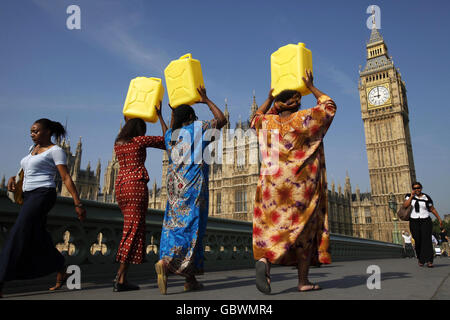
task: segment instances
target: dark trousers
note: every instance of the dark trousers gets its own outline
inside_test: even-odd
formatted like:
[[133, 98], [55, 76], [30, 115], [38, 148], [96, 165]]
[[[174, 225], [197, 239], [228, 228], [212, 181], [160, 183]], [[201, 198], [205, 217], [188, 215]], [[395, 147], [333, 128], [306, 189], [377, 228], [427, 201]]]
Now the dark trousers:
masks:
[[412, 236], [415, 241], [415, 247], [416, 255], [420, 263], [424, 264], [428, 262], [433, 262], [434, 252], [432, 241], [432, 221], [430, 217], [424, 219], [410, 219], [410, 228]]
[[413, 258], [415, 257], [414, 250], [414, 249], [411, 243], [405, 243], [404, 249], [405, 251], [405, 256], [409, 258]]
[[46, 222], [48, 213], [54, 205], [56, 200], [56, 190], [53, 188], [38, 188], [24, 193], [24, 201], [14, 225], [9, 232], [8, 237], [0, 254], [0, 284], [4, 282], [19, 279], [29, 279], [41, 277], [63, 269], [66, 260], [54, 246], [51, 236], [46, 229]]

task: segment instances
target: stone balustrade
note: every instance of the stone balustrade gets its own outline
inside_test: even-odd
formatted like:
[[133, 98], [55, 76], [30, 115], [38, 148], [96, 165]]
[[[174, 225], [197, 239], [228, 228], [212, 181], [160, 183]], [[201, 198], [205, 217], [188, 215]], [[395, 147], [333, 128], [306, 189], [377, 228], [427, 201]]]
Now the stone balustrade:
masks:
[[[91, 201], [83, 201], [87, 211], [87, 220], [82, 223], [77, 220], [72, 199], [68, 198], [58, 197], [56, 204], [48, 216], [47, 225], [57, 247], [66, 257], [68, 265], [110, 265], [114, 263], [117, 250], [122, 234], [123, 217], [117, 205]], [[248, 222], [209, 218], [206, 235], [204, 239], [205, 253], [205, 270], [222, 270], [227, 269], [253, 267], [254, 263], [252, 249], [252, 224]], [[333, 261], [361, 259], [386, 258], [401, 257], [402, 247], [394, 244], [371, 240], [354, 238], [347, 236], [331, 234], [331, 251]], [[155, 263], [158, 259], [159, 244], [164, 211], [148, 209], [146, 220], [146, 263]], [[0, 251], [6, 238], [8, 231], [15, 221], [20, 207], [12, 202], [7, 198], [4, 190], [0, 190]]]

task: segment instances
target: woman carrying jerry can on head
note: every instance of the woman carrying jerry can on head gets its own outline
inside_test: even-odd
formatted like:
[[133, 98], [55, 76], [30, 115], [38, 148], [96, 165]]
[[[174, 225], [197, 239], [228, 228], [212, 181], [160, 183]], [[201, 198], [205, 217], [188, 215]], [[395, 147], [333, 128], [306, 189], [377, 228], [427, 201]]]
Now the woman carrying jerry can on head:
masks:
[[432, 221], [429, 213], [433, 213], [438, 220], [442, 228], [443, 223], [438, 213], [434, 207], [432, 199], [429, 195], [422, 193], [422, 186], [420, 182], [414, 182], [412, 185], [412, 193], [406, 195], [403, 207], [407, 208], [412, 205], [412, 209], [409, 220], [410, 224], [410, 230], [415, 242], [415, 250], [419, 266], [422, 267], [426, 263], [429, 268], [433, 267], [434, 248], [432, 242]]
[[[298, 291], [302, 292], [320, 289], [319, 285], [309, 282], [308, 275], [310, 265], [331, 264], [331, 257], [328, 251], [329, 239], [326, 172], [323, 139], [335, 115], [336, 106], [332, 99], [323, 93], [314, 86], [312, 72], [307, 70], [303, 82], [314, 95], [317, 100], [317, 105], [311, 109], [299, 110], [302, 96], [297, 90], [283, 90], [276, 97], [272, 96], [273, 89], [269, 92], [269, 97], [256, 112], [251, 122], [251, 127], [255, 129], [260, 140], [260, 147], [262, 156], [260, 175], [256, 191], [253, 219], [253, 251], [256, 262], [256, 285], [258, 290], [266, 294], [271, 293], [270, 278], [270, 265], [275, 264], [298, 267]], [[276, 153], [275, 159], [265, 156]], [[268, 138], [263, 138], [266, 132]], [[269, 110], [273, 102], [274, 106]]]
[[[143, 119], [137, 118], [129, 119], [125, 117], [126, 123], [115, 140], [114, 149], [116, 155], [119, 163], [119, 172], [115, 183], [116, 197], [117, 202], [124, 216], [123, 234], [119, 246], [116, 259], [120, 264], [114, 284], [113, 291], [117, 292], [134, 290], [138, 290], [139, 286], [129, 283], [127, 280], [128, 269], [130, 264], [139, 264], [143, 263], [145, 252], [145, 217], [148, 207], [148, 189], [147, 184], [149, 180], [148, 172], [145, 167], [146, 153], [146, 148], [150, 147], [165, 150], [164, 141], [163, 136], [146, 136], [146, 124]], [[160, 120], [163, 130], [167, 129], [161, 115], [161, 102], [159, 107], [155, 106], [157, 115]]]
[[[51, 141], [53, 135], [57, 140], [66, 135], [65, 129], [59, 122], [55, 122], [48, 119], [38, 119], [31, 127], [31, 138], [34, 143], [28, 155], [21, 160], [21, 166], [24, 171], [23, 190], [24, 201], [14, 225], [10, 231], [0, 256], [0, 298], [4, 282], [19, 279], [31, 279], [41, 277], [58, 271], [56, 285], [49, 290], [53, 291], [61, 288], [67, 278], [64, 256], [55, 248], [51, 236], [46, 229], [46, 221], [47, 215], [56, 202], [56, 187], [54, 179], [57, 171], [60, 175], [63, 182], [72, 196], [79, 221], [83, 221], [86, 216], [86, 210], [84, 209], [75, 186], [67, 169], [65, 151]], [[15, 177], [11, 177], [8, 182], [8, 191], [15, 191]]]
[[184, 104], [172, 109], [172, 117], [169, 131], [163, 130], [169, 161], [167, 172], [167, 193], [168, 197], [161, 235], [160, 248], [160, 259], [155, 266], [158, 277], [158, 284], [161, 294], [167, 294], [167, 277], [170, 272], [185, 277], [184, 291], [201, 289], [203, 285], [196, 280], [195, 275], [203, 273], [203, 263], [204, 251], [202, 241], [206, 229], [209, 197], [208, 190], [208, 180], [209, 166], [202, 157], [203, 152], [210, 142], [204, 140], [206, 130], [214, 128], [219, 130], [225, 125], [227, 121], [221, 110], [207, 97], [205, 88], [201, 87], [197, 89], [200, 96], [198, 103], [207, 104], [214, 116], [214, 120], [206, 121], [198, 121], [194, 110], [190, 105]]

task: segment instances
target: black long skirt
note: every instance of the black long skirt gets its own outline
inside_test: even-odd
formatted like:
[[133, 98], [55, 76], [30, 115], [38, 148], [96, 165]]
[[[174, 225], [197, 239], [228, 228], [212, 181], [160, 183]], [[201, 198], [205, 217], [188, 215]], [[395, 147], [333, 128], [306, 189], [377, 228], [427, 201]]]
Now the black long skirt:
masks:
[[39, 188], [24, 193], [24, 202], [22, 206], [17, 219], [9, 234], [4, 246], [0, 254], [0, 283], [7, 281], [23, 279], [31, 279], [41, 277], [62, 270], [65, 264], [65, 259], [55, 247], [50, 234], [46, 229], [46, 222], [48, 213], [54, 205], [56, 200], [56, 190], [53, 188]]

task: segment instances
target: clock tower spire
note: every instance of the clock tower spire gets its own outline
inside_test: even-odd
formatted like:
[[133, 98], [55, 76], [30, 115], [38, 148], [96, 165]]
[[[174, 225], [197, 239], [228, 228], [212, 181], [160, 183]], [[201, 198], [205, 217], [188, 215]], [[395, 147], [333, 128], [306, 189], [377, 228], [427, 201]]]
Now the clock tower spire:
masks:
[[410, 192], [411, 184], [415, 179], [415, 171], [409, 125], [409, 118], [408, 103], [406, 95], [406, 85], [388, 52], [387, 45], [374, 23], [369, 39], [366, 43], [366, 65], [359, 73], [359, 89], [362, 119], [364, 124], [365, 138], [372, 198], [374, 202], [372, 217], [373, 237], [378, 240], [389, 241], [395, 239], [394, 232], [398, 232], [403, 225], [399, 222], [393, 221], [394, 215], [388, 206], [389, 194], [394, 194], [399, 205], [403, 202], [405, 194]]

